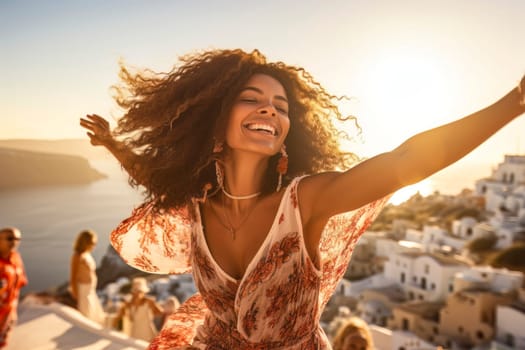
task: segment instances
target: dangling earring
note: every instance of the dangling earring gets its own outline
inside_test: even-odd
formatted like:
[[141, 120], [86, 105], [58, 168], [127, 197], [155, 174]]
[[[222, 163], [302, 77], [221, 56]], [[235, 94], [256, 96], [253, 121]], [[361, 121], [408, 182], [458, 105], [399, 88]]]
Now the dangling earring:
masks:
[[215, 141], [213, 151], [214, 154], [221, 153], [223, 150], [223, 142], [219, 141]]
[[220, 166], [218, 161], [216, 159], [215, 164], [215, 169], [217, 184], [218, 188], [223, 188], [223, 177], [222, 170]]
[[[223, 182], [222, 177], [222, 171], [218, 163], [217, 159], [215, 159], [215, 170], [217, 179], [218, 187], [209, 195], [211, 196], [215, 195], [222, 187]], [[198, 202], [205, 203], [208, 196], [209, 190], [213, 188], [211, 183], [206, 183], [203, 188], [203, 196], [199, 198], [195, 198]], [[213, 151], [215, 158], [217, 158], [216, 154], [222, 153], [223, 147], [223, 142], [215, 141]]]
[[281, 188], [282, 184], [282, 179], [283, 175], [287, 173], [288, 167], [288, 154], [287, 154], [285, 145], [283, 144], [280, 151], [281, 155], [277, 163], [277, 171], [279, 175], [278, 178], [278, 182], [276, 190], [276, 192], [279, 192]]
[[206, 183], [203, 189], [203, 196], [199, 198], [196, 198], [197, 203], [198, 202], [205, 203], [207, 199], [208, 193], [208, 192], [212, 187], [213, 186], [209, 183]]
[[222, 170], [219, 164], [218, 157], [219, 159], [218, 154], [222, 152], [223, 150], [223, 142], [219, 141], [216, 140], [214, 145], [213, 152], [215, 159], [215, 169], [217, 184], [217, 189], [219, 189], [223, 188], [223, 175]]

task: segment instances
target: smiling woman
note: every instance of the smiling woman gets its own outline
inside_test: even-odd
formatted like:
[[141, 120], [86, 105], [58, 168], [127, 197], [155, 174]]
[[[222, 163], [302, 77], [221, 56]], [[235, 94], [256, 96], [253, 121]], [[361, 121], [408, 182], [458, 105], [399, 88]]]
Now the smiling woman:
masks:
[[[188, 56], [170, 73], [151, 78], [146, 74], [132, 75], [123, 67], [123, 76], [132, 95], [118, 95], [126, 113], [119, 121], [116, 137], [128, 137], [121, 141], [112, 134], [107, 120], [92, 114], [80, 120], [94, 145], [103, 145], [114, 154], [135, 181], [148, 189], [149, 198], [112, 232], [111, 242], [124, 259], [137, 268], [156, 273], [183, 273], [191, 270], [199, 293], [185, 302], [169, 319], [149, 349], [206, 349], [212, 347], [224, 349], [331, 349], [319, 322], [322, 311], [347, 267], [356, 243], [393, 193], [411, 184], [416, 184], [466, 155], [498, 130], [524, 112], [525, 80], [489, 107], [447, 124], [414, 135], [394, 149], [350, 166], [351, 155], [339, 149], [340, 130], [332, 123], [336, 119], [343, 123], [346, 119], [337, 106], [338, 98], [325, 90], [305, 69], [267, 60], [259, 51], [214, 50]], [[377, 86], [391, 90], [386, 100], [393, 102], [409, 93], [396, 94], [401, 80], [414, 90], [424, 81], [407, 79], [400, 70], [390, 66], [383, 74], [391, 73], [392, 82]], [[436, 92], [429, 88], [406, 99], [408, 111], [421, 113], [420, 118], [426, 118], [428, 110], [420, 99]], [[410, 60], [405, 68], [417, 69]], [[423, 67], [414, 77], [425, 74]], [[403, 127], [401, 120], [393, 120]]]

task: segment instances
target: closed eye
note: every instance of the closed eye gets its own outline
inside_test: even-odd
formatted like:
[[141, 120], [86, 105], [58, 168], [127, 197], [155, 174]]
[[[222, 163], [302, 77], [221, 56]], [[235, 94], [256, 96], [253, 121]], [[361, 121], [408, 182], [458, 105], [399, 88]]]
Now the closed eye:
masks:
[[285, 114], [289, 113], [287, 112], [289, 111], [285, 108], [277, 106], [275, 106], [276, 110], [277, 110], [282, 113]]

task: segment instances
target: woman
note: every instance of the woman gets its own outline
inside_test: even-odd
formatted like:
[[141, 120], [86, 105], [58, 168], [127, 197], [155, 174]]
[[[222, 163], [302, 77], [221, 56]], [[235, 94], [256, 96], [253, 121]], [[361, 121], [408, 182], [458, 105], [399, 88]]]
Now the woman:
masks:
[[146, 279], [142, 277], [137, 277], [132, 280], [131, 289], [131, 299], [123, 304], [115, 320], [116, 324], [120, 320], [125, 319], [123, 329], [127, 334], [134, 338], [140, 339], [150, 342], [158, 332], [154, 323], [154, 318], [163, 314], [163, 310], [154, 299], [145, 295], [150, 291]]
[[183, 273], [191, 270], [199, 293], [184, 303], [168, 321], [151, 345], [151, 349], [195, 348], [236, 349], [329, 349], [330, 345], [318, 322], [323, 308], [346, 269], [355, 243], [380, 210], [390, 194], [402, 187], [419, 181], [461, 158], [525, 110], [523, 91], [516, 88], [490, 107], [450, 124], [416, 135], [395, 149], [350, 167], [354, 156], [340, 151], [338, 142], [341, 134], [332, 123], [333, 119], [347, 120], [337, 109], [336, 98], [325, 91], [304, 69], [270, 62], [258, 51], [247, 53], [240, 50], [214, 50], [183, 57], [179, 66], [167, 74], [133, 73], [122, 67], [121, 75], [127, 86], [117, 88], [117, 101], [126, 111], [113, 134], [106, 120], [94, 114], [80, 120], [93, 145], [104, 145], [130, 174], [132, 183], [144, 186], [150, 199], [141, 206], [112, 233], [111, 242], [127, 263], [146, 271], [162, 273]]
[[96, 293], [97, 280], [96, 271], [96, 264], [91, 252], [97, 244], [97, 237], [96, 233], [90, 230], [84, 230], [78, 234], [74, 244], [74, 251], [71, 258], [70, 277], [70, 283], [69, 287], [72, 297], [77, 301], [77, 309], [86, 317], [102, 325], [105, 323], [105, 314]]

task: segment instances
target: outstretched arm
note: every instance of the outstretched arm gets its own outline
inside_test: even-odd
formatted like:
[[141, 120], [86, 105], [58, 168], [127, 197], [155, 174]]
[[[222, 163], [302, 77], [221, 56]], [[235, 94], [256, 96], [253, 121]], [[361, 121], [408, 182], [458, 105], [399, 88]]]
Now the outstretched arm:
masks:
[[119, 161], [122, 166], [137, 183], [142, 184], [141, 176], [141, 171], [140, 167], [136, 161], [138, 156], [121, 142], [115, 139], [112, 134], [109, 123], [107, 120], [95, 114], [92, 114], [80, 119], [80, 125], [89, 131], [86, 133], [90, 139], [91, 144], [95, 146], [104, 146]]
[[[330, 173], [305, 179], [302, 194], [305, 219], [320, 223], [324, 222], [333, 215], [355, 209], [395, 191], [407, 185], [415, 183], [435, 173], [463, 157], [516, 117], [525, 112], [523, 101], [525, 91], [525, 76], [521, 81], [521, 89], [515, 88], [497, 102], [488, 107], [456, 121], [420, 133], [408, 139], [395, 149], [367, 160], [343, 173]], [[341, 193], [348, 194], [341, 197]]]

